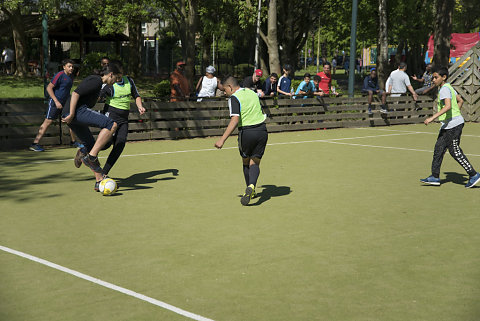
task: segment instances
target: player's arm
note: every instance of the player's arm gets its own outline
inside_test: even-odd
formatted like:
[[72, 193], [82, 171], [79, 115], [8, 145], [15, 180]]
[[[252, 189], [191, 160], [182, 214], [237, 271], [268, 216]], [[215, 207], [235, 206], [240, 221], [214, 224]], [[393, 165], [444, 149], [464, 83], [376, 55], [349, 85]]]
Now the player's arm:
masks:
[[50, 82], [47, 86], [46, 90], [50, 97], [54, 102], [57, 108], [57, 109], [61, 109], [63, 107], [61, 103], [58, 100], [53, 91], [53, 90], [55, 86], [54, 84]]
[[219, 149], [221, 149], [223, 146], [228, 137], [230, 136], [237, 126], [239, 121], [239, 116], [237, 115], [232, 115], [229, 123], [222, 137], [216, 142], [214, 146]]
[[134, 82], [132, 78], [128, 77], [128, 79], [131, 85], [131, 95], [135, 100], [136, 105], [140, 115], [143, 115], [144, 114], [146, 110], [143, 106], [142, 102], [141, 97]]
[[73, 120], [75, 113], [77, 105], [80, 95], [76, 92], [74, 91], [71, 96], [69, 109], [70, 107], [70, 113], [67, 117], [63, 118], [62, 117], [62, 121], [68, 124], [69, 123]]
[[462, 98], [458, 93], [456, 96], [457, 103], [460, 110], [461, 109], [463, 105], [464, 100]]
[[[427, 125], [433, 121], [438, 117], [445, 113], [451, 109], [451, 98], [445, 98], [444, 101], [445, 104], [443, 108], [441, 109], [436, 113], [430, 117], [426, 119], [425, 118], [424, 124]], [[463, 101], [462, 99], [462, 103], [463, 105]], [[458, 95], [457, 96], [458, 98]]]

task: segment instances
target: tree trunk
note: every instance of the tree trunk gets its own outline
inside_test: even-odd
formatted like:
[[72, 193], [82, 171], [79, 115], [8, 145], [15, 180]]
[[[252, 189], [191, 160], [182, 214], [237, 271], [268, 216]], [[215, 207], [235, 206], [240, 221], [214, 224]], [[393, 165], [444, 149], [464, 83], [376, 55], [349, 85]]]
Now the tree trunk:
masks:
[[450, 40], [452, 28], [452, 15], [455, 3], [455, 0], [435, 0], [436, 14], [435, 22], [434, 39], [434, 50], [433, 63], [434, 67], [439, 66], [448, 67], [449, 63], [450, 47]]
[[398, 67], [399, 64], [402, 60], [402, 54], [405, 47], [405, 42], [404, 40], [400, 40], [399, 42], [395, 56], [395, 66], [393, 67]]
[[203, 71], [204, 73], [206, 67], [212, 64], [212, 51], [213, 35], [206, 35], [202, 37], [202, 54], [201, 71], [201, 75], [203, 75]]
[[3, 11], [8, 17], [10, 21], [12, 29], [13, 38], [15, 46], [15, 55], [16, 59], [15, 63], [16, 67], [15, 75], [19, 77], [26, 77], [28, 73], [27, 65], [26, 48], [26, 38], [24, 28], [24, 22], [23, 24], [21, 13], [19, 8], [9, 11], [6, 9], [2, 9]]
[[270, 73], [276, 73], [281, 76], [281, 71], [279, 51], [278, 41], [277, 34], [277, 0], [269, 0], [268, 19], [268, 29], [267, 42], [266, 42], [268, 50], [269, 56], [269, 68]]
[[141, 23], [137, 21], [131, 21], [128, 23], [129, 39], [129, 53], [128, 70], [129, 74], [133, 77], [138, 77], [141, 73], [142, 68], [141, 61], [141, 48], [142, 42]]
[[379, 32], [378, 41], [377, 64], [377, 69], [378, 79], [379, 85], [381, 89], [385, 89], [385, 83], [388, 76], [388, 48], [387, 15], [387, 0], [379, 0]]
[[179, 4], [180, 17], [177, 20], [177, 26], [179, 31], [179, 35], [182, 42], [182, 51], [184, 59], [186, 63], [185, 70], [185, 75], [189, 82], [190, 90], [194, 88], [193, 80], [195, 75], [195, 37], [197, 30], [198, 0], [182, 0]]

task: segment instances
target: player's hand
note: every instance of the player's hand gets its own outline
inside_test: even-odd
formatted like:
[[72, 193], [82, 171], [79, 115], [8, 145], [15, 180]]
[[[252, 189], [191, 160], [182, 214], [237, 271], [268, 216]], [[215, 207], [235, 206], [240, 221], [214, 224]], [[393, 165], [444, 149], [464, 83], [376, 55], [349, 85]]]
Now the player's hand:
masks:
[[428, 117], [430, 118], [426, 118], [424, 122], [425, 125], [427, 125], [433, 121], [435, 119], [432, 117]]
[[412, 79], [417, 80], [418, 79], [415, 74], [412, 76], [411, 77]]
[[417, 101], [418, 97], [417, 93], [416, 95], [415, 93], [413, 96], [414, 101]]
[[146, 110], [143, 106], [139, 106], [141, 107], [138, 107], [139, 114], [142, 115], [146, 112]]
[[222, 148], [224, 144], [224, 140], [223, 139], [219, 139], [215, 144], [214, 146], [218, 149], [221, 149]]
[[70, 113], [67, 117], [63, 118], [62, 117], [62, 122], [69, 124], [73, 119], [73, 115], [71, 114]]
[[62, 104], [58, 101], [56, 101], [55, 104], [57, 109], [62, 109], [63, 108]]

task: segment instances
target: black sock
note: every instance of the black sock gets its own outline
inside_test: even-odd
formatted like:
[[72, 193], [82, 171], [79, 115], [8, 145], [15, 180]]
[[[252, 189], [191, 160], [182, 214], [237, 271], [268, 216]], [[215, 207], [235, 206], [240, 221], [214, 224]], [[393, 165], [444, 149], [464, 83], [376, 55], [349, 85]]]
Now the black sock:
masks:
[[89, 154], [88, 155], [89, 160], [94, 161], [98, 158], [95, 156], [93, 156]]
[[243, 171], [246, 184], [247, 187], [249, 184], [249, 165], [243, 165]]
[[260, 171], [259, 165], [255, 164], [249, 166], [249, 176], [250, 180], [249, 181], [249, 185], [252, 184], [255, 186], [256, 186]]

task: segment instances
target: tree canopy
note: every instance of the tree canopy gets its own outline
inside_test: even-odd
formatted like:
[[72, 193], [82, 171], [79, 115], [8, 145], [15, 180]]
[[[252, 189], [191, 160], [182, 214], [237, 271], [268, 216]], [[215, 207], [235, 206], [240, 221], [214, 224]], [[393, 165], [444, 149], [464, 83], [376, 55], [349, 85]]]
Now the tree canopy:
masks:
[[[183, 58], [191, 65], [189, 72], [193, 73], [195, 64], [204, 65], [210, 61], [212, 40], [215, 38], [218, 43], [229, 43], [238, 51], [244, 50], [251, 54], [255, 37], [257, 1], [213, 0], [209, 1], [187, 0], [174, 1], [170, 0], [10, 0], [0, 2], [0, 9], [4, 17], [11, 21], [17, 58], [17, 74], [25, 73], [25, 35], [22, 29], [21, 16], [33, 12], [44, 12], [50, 15], [60, 15], [65, 12], [73, 12], [92, 19], [101, 34], [121, 33], [128, 28], [131, 39], [130, 50], [131, 63], [129, 67], [133, 70], [140, 70], [140, 61], [136, 58], [141, 49], [142, 39], [140, 24], [159, 17], [172, 32], [171, 36], [178, 39], [181, 44]], [[262, 44], [267, 49], [262, 52], [267, 65], [272, 58], [269, 69], [280, 70], [273, 65], [288, 63], [297, 67], [301, 53], [310, 36], [314, 40], [309, 43], [321, 43], [321, 56], [328, 59], [342, 51], [348, 52], [350, 37], [351, 11], [351, 2], [338, 0], [299, 0], [294, 2], [285, 0], [262, 0], [261, 24]], [[397, 61], [405, 53], [406, 59], [415, 69], [419, 69], [425, 52], [428, 39], [439, 27], [435, 28], [435, 23], [443, 13], [438, 8], [441, 1], [405, 0], [386, 0], [387, 8], [386, 13], [388, 45], [398, 48]], [[359, 0], [358, 7], [357, 40], [357, 48], [375, 46], [379, 44], [380, 13], [379, 8], [379, 0]], [[447, 0], [452, 2], [451, 23], [451, 32], [478, 32], [480, 28], [480, 7], [477, 0]], [[268, 55], [274, 52], [272, 45], [278, 48], [278, 58], [273, 58]], [[276, 5], [276, 10], [270, 10], [270, 4]]]

